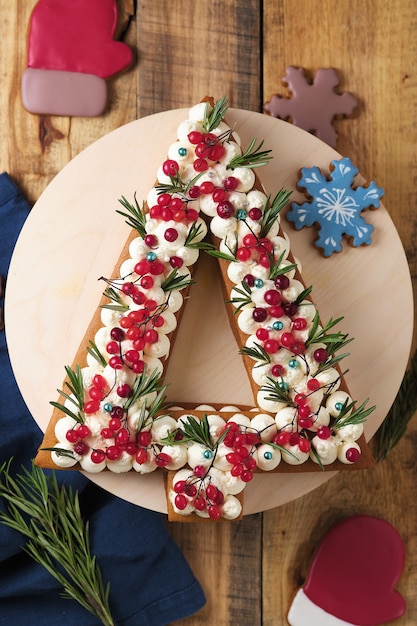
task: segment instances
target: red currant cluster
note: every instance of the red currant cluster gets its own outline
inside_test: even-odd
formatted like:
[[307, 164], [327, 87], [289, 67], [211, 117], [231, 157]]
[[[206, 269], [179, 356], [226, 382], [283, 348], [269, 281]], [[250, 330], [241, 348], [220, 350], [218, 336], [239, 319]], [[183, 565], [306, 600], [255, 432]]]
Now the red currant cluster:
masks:
[[[188, 208], [186, 200], [168, 193], [162, 193], [158, 195], [157, 204], [153, 205], [149, 210], [149, 216], [153, 219], [158, 219], [166, 222], [171, 221], [182, 223], [191, 223], [196, 221], [198, 217], [198, 212], [194, 209]], [[145, 243], [151, 247], [155, 247], [157, 243], [156, 237], [151, 234], [145, 237]], [[164, 163], [176, 163], [178, 168], [178, 164], [174, 161], [170, 160]]]
[[218, 520], [222, 515], [221, 507], [224, 502], [224, 495], [222, 491], [211, 482], [209, 480], [206, 468], [202, 466], [195, 466], [193, 475], [190, 479], [184, 480], [178, 480], [173, 487], [175, 494], [175, 506], [180, 510], [185, 510], [189, 503], [198, 511], [206, 511], [211, 519]]
[[[273, 255], [273, 242], [267, 238], [257, 238], [254, 234], [250, 233], [243, 237], [241, 245], [238, 248], [236, 252], [236, 257], [239, 262], [246, 262], [253, 261], [266, 268], [269, 268], [271, 263], [271, 259]], [[253, 219], [259, 220], [262, 215], [261, 209], [251, 208], [248, 213], [248, 216]]]
[[195, 146], [195, 154], [197, 158], [194, 161], [193, 166], [195, 171], [200, 172], [206, 171], [209, 166], [209, 161], [216, 162], [220, 160], [225, 155], [225, 149], [221, 142], [221, 138], [213, 133], [202, 133], [198, 131], [191, 131], [188, 135], [188, 139], [191, 144]]
[[256, 460], [253, 455], [256, 449], [256, 445], [260, 443], [260, 434], [256, 431], [243, 430], [236, 422], [228, 422], [225, 427], [226, 434], [223, 441], [224, 445], [232, 450], [224, 457], [231, 465], [231, 474], [235, 477], [240, 477], [241, 480], [246, 483], [251, 481], [253, 477], [253, 473], [257, 466]]
[[137, 444], [136, 461], [139, 465], [145, 464], [150, 461], [152, 455], [154, 455], [155, 463], [157, 466], [162, 468], [167, 466], [172, 459], [171, 456], [166, 453], [160, 451], [156, 446], [152, 444], [152, 436], [150, 431], [141, 430], [138, 434], [136, 440]]

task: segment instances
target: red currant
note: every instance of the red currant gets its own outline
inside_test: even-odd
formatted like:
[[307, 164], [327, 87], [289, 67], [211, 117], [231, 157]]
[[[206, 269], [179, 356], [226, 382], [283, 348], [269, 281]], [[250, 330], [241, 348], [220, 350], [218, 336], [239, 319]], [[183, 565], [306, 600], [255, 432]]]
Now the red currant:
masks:
[[281, 342], [283, 346], [289, 348], [294, 344], [295, 340], [294, 336], [290, 332], [286, 332], [281, 335]]
[[122, 424], [122, 422], [120, 418], [115, 416], [113, 417], [110, 418], [108, 426], [112, 431], [117, 431], [121, 428]]
[[120, 457], [122, 453], [122, 449], [116, 445], [112, 445], [107, 448], [106, 455], [109, 460], [116, 460]]
[[266, 341], [269, 337], [269, 331], [265, 328], [258, 328], [256, 332], [256, 337], [261, 341]]
[[282, 274], [281, 274], [274, 279], [274, 283], [277, 289], [284, 290], [288, 288], [290, 284], [290, 280], [289, 279], [286, 275]]
[[227, 193], [224, 189], [216, 188], [213, 192], [213, 201], [217, 203], [218, 202], [222, 202], [225, 200], [226, 200], [228, 194]]
[[258, 221], [260, 220], [262, 216], [262, 211], [258, 208], [254, 207], [250, 209], [249, 208], [248, 214], [249, 218], [254, 221]]
[[173, 486], [174, 492], [178, 494], [183, 493], [184, 493], [186, 484], [185, 480], [178, 480]]
[[99, 402], [95, 400], [90, 400], [92, 401], [87, 401], [84, 405], [84, 412], [87, 414], [92, 414], [97, 412], [100, 408], [100, 404]]
[[175, 177], [179, 170], [179, 164], [175, 161], [171, 159], [167, 159], [163, 164], [162, 167], [163, 171], [167, 176], [171, 176]]
[[331, 434], [331, 430], [328, 426], [324, 425], [321, 425], [317, 430], [317, 436], [321, 439], [325, 440], [330, 438]]
[[223, 186], [225, 190], [232, 191], [236, 190], [239, 184], [239, 180], [235, 177], [231, 176], [226, 178], [223, 182]]
[[104, 451], [100, 449], [93, 449], [91, 453], [91, 461], [96, 464], [100, 464], [101, 463], [105, 460], [106, 456], [106, 455]]
[[160, 467], [165, 467], [171, 462], [172, 458], [168, 454], [161, 452], [160, 453], [156, 455], [155, 461], [157, 466]]
[[147, 450], [143, 448], [140, 448], [137, 452], [135, 458], [137, 463], [141, 465], [147, 463], [149, 459], [149, 454]]
[[188, 194], [191, 199], [197, 199], [201, 194], [200, 187], [198, 186], [192, 186], [189, 190]]
[[280, 431], [274, 436], [273, 440], [275, 444], [280, 446], [284, 446], [290, 442], [291, 437], [291, 433], [288, 431]]
[[352, 447], [347, 450], [345, 455], [347, 460], [352, 463], [357, 462], [360, 457], [360, 451], [356, 448]]
[[[170, 194], [166, 193], [161, 193], [158, 197], [157, 202], [159, 206], [169, 206], [171, 202], [171, 198]], [[153, 234], [148, 236], [153, 237]], [[146, 242], [146, 236], [145, 238], [145, 244]]]
[[319, 389], [321, 385], [319, 381], [313, 378], [307, 381], [307, 388], [311, 391], [315, 391]]
[[303, 437], [300, 437], [298, 442], [298, 446], [300, 450], [300, 451], [306, 453], [310, 451], [311, 446], [310, 441]]
[[75, 453], [81, 456], [83, 456], [88, 452], [89, 448], [89, 447], [85, 442], [81, 441], [80, 441], [76, 443], [75, 444], [73, 448], [73, 449]]
[[279, 305], [281, 301], [281, 297], [278, 291], [274, 290], [269, 290], [265, 292], [264, 297], [265, 302], [269, 305], [274, 306]]
[[267, 310], [263, 308], [259, 307], [257, 307], [253, 309], [252, 316], [255, 321], [259, 323], [263, 322], [267, 319], [268, 315]]
[[180, 510], [184, 510], [187, 506], [188, 505], [188, 501], [184, 494], [179, 493], [175, 496], [175, 500], [174, 498], [176, 508]]
[[117, 395], [122, 398], [127, 398], [131, 396], [132, 394], [132, 389], [130, 385], [126, 383], [123, 383], [117, 387]]
[[206, 502], [204, 498], [200, 496], [199, 496], [194, 499], [193, 504], [196, 510], [200, 511], [204, 511], [206, 508]]
[[264, 342], [264, 346], [263, 346], [265, 350], [268, 354], [273, 354], [279, 351], [279, 343], [277, 340], [273, 339], [269, 339]]
[[247, 469], [243, 470], [241, 475], [240, 477], [242, 481], [246, 483], [250, 482], [253, 478], [253, 472]]
[[193, 166], [195, 170], [195, 171], [199, 172], [206, 171], [208, 168], [208, 164], [206, 160], [204, 159], [199, 158], [194, 161]]
[[229, 201], [225, 200], [217, 205], [217, 209], [216, 209], [218, 216], [224, 219], [228, 219], [234, 215], [234, 207]]
[[216, 520], [220, 519], [221, 515], [221, 511], [219, 506], [215, 504], [208, 506], [208, 513], [210, 518], [214, 520]]
[[70, 443], [74, 443], [78, 442], [80, 438], [78, 434], [76, 429], [71, 429], [66, 432], [66, 438]]
[[165, 230], [164, 236], [165, 240], [169, 242], [175, 242], [178, 237], [178, 231], [174, 228], [169, 228]]
[[171, 267], [176, 268], [181, 268], [183, 264], [183, 259], [177, 256], [172, 256], [170, 259], [169, 264], [170, 262]]
[[96, 374], [93, 378], [93, 385], [97, 387], [103, 389], [107, 386], [107, 382], [105, 378], [101, 375], [100, 374]]
[[324, 348], [318, 348], [318, 349], [314, 351], [313, 356], [314, 360], [319, 363], [321, 363], [326, 361], [328, 357], [328, 353], [326, 349]]
[[77, 431], [79, 438], [83, 439], [89, 436], [90, 436], [91, 432], [89, 427], [85, 424], [82, 424], [78, 426]]
[[191, 144], [196, 145], [204, 140], [204, 136], [201, 132], [197, 131], [190, 131], [190, 132], [187, 137], [188, 137], [188, 140]]
[[193, 471], [194, 475], [200, 478], [203, 478], [206, 474], [206, 469], [204, 466], [200, 465], [196, 465]]

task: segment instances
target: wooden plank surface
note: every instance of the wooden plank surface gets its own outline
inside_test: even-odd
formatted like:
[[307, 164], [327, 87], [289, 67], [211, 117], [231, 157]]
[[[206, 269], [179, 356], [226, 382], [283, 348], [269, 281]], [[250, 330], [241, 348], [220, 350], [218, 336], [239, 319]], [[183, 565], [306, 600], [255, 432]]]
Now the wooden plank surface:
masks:
[[[126, 27], [125, 40], [137, 49], [137, 65], [109, 82], [109, 105], [104, 115], [93, 119], [30, 116], [20, 104], [20, 78], [26, 62], [26, 30], [34, 0], [0, 0], [0, 67], [1, 73], [0, 108], [0, 168], [8, 171], [33, 203], [56, 173], [82, 149], [111, 130], [138, 117], [164, 110], [191, 105], [207, 93], [218, 97], [226, 93], [233, 107], [259, 111], [273, 93], [289, 95], [280, 81], [288, 65], [303, 66], [313, 73], [320, 67], [335, 67], [341, 77], [341, 89], [353, 92], [361, 102], [353, 118], [335, 122], [339, 135], [337, 150], [352, 159], [364, 175], [386, 189], [384, 201], [401, 236], [409, 261], [414, 282], [417, 277], [417, 257], [415, 247], [417, 232], [416, 152], [417, 138], [415, 106], [417, 99], [417, 9], [413, 0], [339, 0], [300, 0], [296, 4], [290, 0], [214, 0], [210, 2], [182, 0], [169, 3], [147, 0], [137, 3], [119, 1], [123, 10], [121, 28]], [[169, 525], [169, 530], [183, 550], [206, 592], [209, 603], [199, 614], [177, 623], [186, 626], [209, 624], [249, 626], [283, 626], [292, 594], [305, 579], [313, 552], [328, 528], [339, 519], [358, 512], [383, 517], [397, 528], [407, 544], [407, 565], [398, 587], [408, 603], [408, 613], [395, 623], [410, 626], [417, 624], [417, 524], [415, 444], [417, 429], [414, 418], [407, 435], [385, 461], [368, 472], [340, 475], [310, 494], [277, 509], [245, 518], [242, 522], [230, 525]], [[135, 20], [128, 22], [133, 5], [137, 4]], [[389, 329], [381, 341], [389, 343]]]

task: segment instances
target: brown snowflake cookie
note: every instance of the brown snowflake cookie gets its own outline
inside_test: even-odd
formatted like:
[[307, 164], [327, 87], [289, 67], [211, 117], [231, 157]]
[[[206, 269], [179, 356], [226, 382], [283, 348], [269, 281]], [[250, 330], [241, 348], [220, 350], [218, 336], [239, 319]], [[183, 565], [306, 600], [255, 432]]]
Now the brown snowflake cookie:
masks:
[[357, 99], [349, 92], [338, 93], [334, 90], [339, 84], [339, 79], [335, 69], [318, 69], [312, 83], [308, 78], [304, 69], [290, 66], [286, 70], [286, 76], [281, 80], [292, 94], [292, 98], [286, 98], [279, 95], [274, 95], [264, 108], [271, 116], [290, 121], [297, 126], [312, 133], [332, 147], [336, 146], [337, 134], [333, 127], [332, 122], [337, 116], [350, 116], [358, 103]]

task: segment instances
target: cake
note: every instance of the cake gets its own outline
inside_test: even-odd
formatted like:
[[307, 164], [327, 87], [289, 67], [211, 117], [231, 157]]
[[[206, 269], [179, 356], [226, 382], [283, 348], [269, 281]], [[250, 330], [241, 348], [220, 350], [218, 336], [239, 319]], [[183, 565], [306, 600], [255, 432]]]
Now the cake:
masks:
[[[111, 276], [107, 278], [102, 299], [64, 381], [58, 401], [51, 401], [54, 410], [35, 462], [43, 467], [84, 469], [87, 473], [136, 471], [139, 475], [159, 470], [166, 472], [168, 519], [193, 520], [239, 519], [243, 510], [243, 492], [255, 472], [317, 471], [368, 467], [373, 462], [363, 435], [363, 424], [373, 407], [367, 407], [367, 399], [357, 404], [351, 396], [339, 364], [351, 339], [336, 329], [342, 318], [322, 322], [290, 249], [289, 239], [280, 227], [280, 213], [291, 195], [282, 189], [272, 198], [264, 192], [256, 172], [273, 157], [256, 137], [243, 149], [237, 132], [227, 124], [227, 99], [207, 100], [191, 108], [158, 171], [156, 182], [143, 203], [122, 197], [119, 212], [133, 229]], [[164, 375], [200, 254], [209, 254], [217, 258], [229, 319], [252, 387], [254, 406], [206, 404], [191, 407], [186, 398], [178, 398], [176, 405], [167, 405]]]

